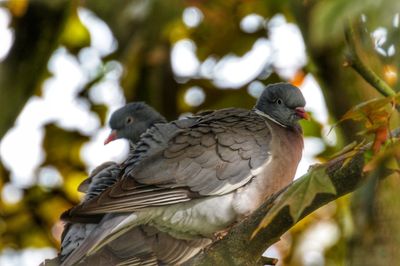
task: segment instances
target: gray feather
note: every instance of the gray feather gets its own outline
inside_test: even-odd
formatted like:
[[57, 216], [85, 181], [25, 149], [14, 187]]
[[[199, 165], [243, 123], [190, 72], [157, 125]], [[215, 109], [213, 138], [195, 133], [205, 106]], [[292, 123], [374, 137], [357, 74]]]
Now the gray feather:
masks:
[[[304, 99], [298, 91], [291, 91], [293, 86], [284, 84], [268, 86], [256, 104], [255, 111], [231, 108], [212, 112], [208, 112], [183, 121], [178, 121], [167, 124], [154, 126], [144, 134], [124, 166], [124, 176], [115, 184], [90, 201], [71, 210], [71, 215], [87, 215], [92, 214], [130, 212], [144, 218], [133, 225], [139, 227], [148, 224], [173, 236], [175, 240], [167, 246], [178, 252], [172, 252], [164, 247], [165, 257], [170, 261], [176, 261], [180, 254], [196, 254], [176, 244], [184, 238], [209, 236], [218, 231], [257, 208], [267, 196], [281, 189], [291, 181], [301, 156], [302, 142], [295, 108], [304, 106]], [[117, 241], [122, 232], [97, 231], [73, 257], [78, 261], [91, 250], [106, 247], [108, 242]], [[121, 229], [125, 234], [131, 229], [132, 223], [126, 224], [120, 221]], [[282, 101], [274, 101], [278, 96]], [[159, 254], [153, 249], [159, 260]], [[204, 218], [206, 223], [200, 223]]]

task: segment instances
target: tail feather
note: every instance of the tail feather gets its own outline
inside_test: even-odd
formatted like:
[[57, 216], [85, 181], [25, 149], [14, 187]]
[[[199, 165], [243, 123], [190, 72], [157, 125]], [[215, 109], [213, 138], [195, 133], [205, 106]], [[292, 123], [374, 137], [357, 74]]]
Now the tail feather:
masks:
[[144, 225], [147, 221], [147, 216], [136, 214], [114, 215], [109, 214], [105, 218], [89, 235], [84, 242], [69, 255], [61, 265], [94, 265], [98, 266], [105, 265], [137, 265], [145, 266], [168, 265], [179, 265], [186, 261], [198, 253], [207, 246], [212, 243], [211, 239], [206, 238], [190, 239], [178, 239], [149, 225]]
[[80, 247], [75, 250], [63, 261], [62, 266], [73, 265], [77, 264], [103, 247], [108, 243], [112, 241], [128, 231], [139, 222], [137, 214], [128, 214], [124, 215], [109, 215], [104, 218], [100, 223], [91, 233], [82, 244]]

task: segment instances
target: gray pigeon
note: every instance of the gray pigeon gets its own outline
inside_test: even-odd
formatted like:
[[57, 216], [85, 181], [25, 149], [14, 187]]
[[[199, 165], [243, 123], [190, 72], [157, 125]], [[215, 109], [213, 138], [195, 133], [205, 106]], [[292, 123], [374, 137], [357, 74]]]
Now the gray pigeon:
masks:
[[[166, 119], [151, 107], [144, 103], [140, 102], [134, 102], [126, 105], [114, 112], [111, 117], [109, 124], [112, 130], [108, 138], [106, 139], [105, 144], [120, 138], [127, 139], [134, 146], [144, 132], [153, 125], [157, 123], [167, 123]], [[120, 165], [114, 162], [106, 162], [94, 169], [88, 178], [82, 182], [78, 189], [81, 192], [87, 193], [81, 202], [85, 202], [93, 198], [112, 185], [119, 179], [121, 170]], [[89, 221], [84, 221], [87, 223], [66, 223], [63, 233], [61, 246], [60, 259], [62, 261], [74, 250], [79, 246], [95, 227], [97, 222], [101, 221], [102, 215], [98, 217], [90, 217]]]
[[150, 106], [142, 102], [134, 102], [128, 104], [121, 108], [115, 111], [112, 115], [110, 119], [109, 124], [112, 130], [110, 134], [103, 144], [106, 144], [114, 140], [123, 138], [129, 140], [133, 144], [137, 142], [140, 138], [140, 137], [148, 128], [157, 123], [165, 123], [167, 122], [165, 118]]
[[[252, 110], [231, 108], [205, 113], [193, 119], [155, 125], [143, 135], [123, 167], [123, 176], [114, 184], [92, 199], [73, 208], [64, 214], [65, 219], [73, 221], [99, 215], [106, 214], [80, 247], [67, 257], [63, 265], [74, 265], [81, 262], [85, 264], [95, 257], [96, 252], [107, 249], [114, 253], [118, 248], [121, 259], [129, 256], [130, 260], [122, 264], [136, 265], [179, 264], [187, 260], [215, 239], [217, 235], [256, 210], [269, 196], [285, 187], [292, 181], [302, 154], [303, 144], [301, 129], [297, 120], [308, 117], [304, 110], [305, 101], [299, 89], [289, 84], [280, 83], [267, 86]], [[125, 244], [125, 254], [123, 247], [109, 246], [114, 241], [131, 233], [137, 236], [138, 242]], [[153, 243], [158, 249], [147, 249]]]
[[[111, 116], [109, 123], [109, 125], [112, 130], [111, 132], [104, 142], [105, 145], [117, 139], [127, 139], [130, 143], [131, 149], [134, 149], [136, 144], [144, 132], [155, 124], [160, 123], [165, 123], [168, 121], [152, 107], [142, 102], [132, 102], [115, 111]], [[81, 192], [86, 193], [84, 201], [87, 201], [95, 196], [96, 196], [106, 188], [113, 184], [119, 176], [119, 171], [116, 172], [116, 168], [120, 169], [115, 162], [107, 162], [94, 169], [89, 178], [81, 183], [78, 189]]]

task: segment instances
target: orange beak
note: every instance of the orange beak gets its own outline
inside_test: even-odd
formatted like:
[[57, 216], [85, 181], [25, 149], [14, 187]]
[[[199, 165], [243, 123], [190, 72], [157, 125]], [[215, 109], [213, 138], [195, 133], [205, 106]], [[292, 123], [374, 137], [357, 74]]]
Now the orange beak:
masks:
[[295, 111], [297, 115], [303, 119], [308, 120], [309, 120], [309, 116], [308, 114], [303, 107], [299, 107], [295, 108]]
[[104, 142], [104, 145], [108, 144], [108, 143], [117, 139], [117, 134], [116, 130], [112, 130], [110, 134], [106, 139]]

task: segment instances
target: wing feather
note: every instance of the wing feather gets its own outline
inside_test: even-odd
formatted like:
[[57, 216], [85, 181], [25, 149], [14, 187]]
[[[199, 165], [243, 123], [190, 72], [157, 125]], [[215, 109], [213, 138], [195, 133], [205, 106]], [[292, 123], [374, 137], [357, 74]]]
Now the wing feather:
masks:
[[208, 113], [204, 116], [188, 121], [179, 122], [154, 127], [141, 137], [142, 139], [125, 164], [125, 176], [110, 188], [106, 190], [98, 197], [89, 202], [84, 206], [80, 205], [74, 210], [76, 214], [90, 214], [106, 212], [134, 211], [143, 208], [172, 204], [186, 201], [203, 196], [221, 195], [235, 190], [250, 181], [253, 176], [252, 171], [262, 165], [269, 157], [271, 133], [266, 121], [258, 115], [251, 111], [239, 109], [227, 109]]

